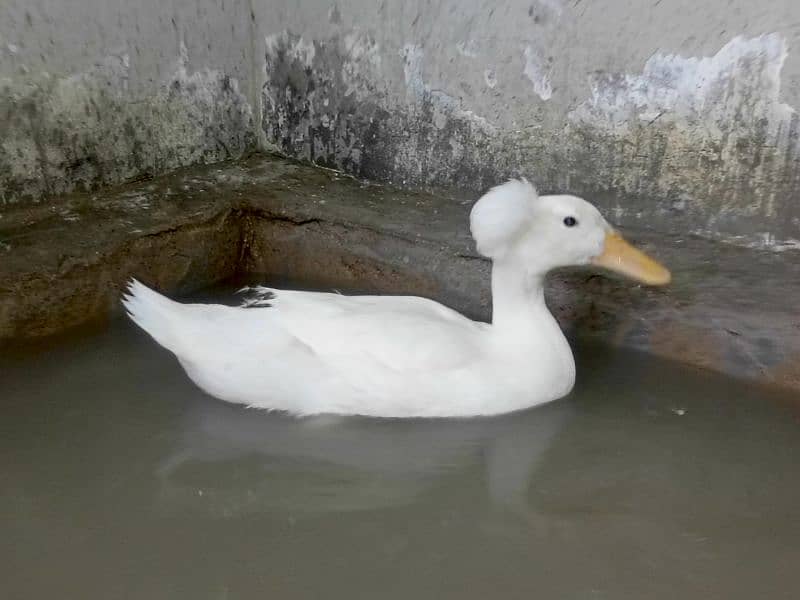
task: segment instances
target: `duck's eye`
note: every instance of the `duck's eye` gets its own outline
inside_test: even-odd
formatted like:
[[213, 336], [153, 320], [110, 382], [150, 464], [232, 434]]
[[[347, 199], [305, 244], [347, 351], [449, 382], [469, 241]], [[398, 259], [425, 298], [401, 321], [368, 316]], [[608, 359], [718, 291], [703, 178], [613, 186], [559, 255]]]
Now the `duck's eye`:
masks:
[[563, 220], [564, 225], [568, 227], [573, 227], [577, 225], [577, 221], [574, 217], [570, 216], [566, 216]]

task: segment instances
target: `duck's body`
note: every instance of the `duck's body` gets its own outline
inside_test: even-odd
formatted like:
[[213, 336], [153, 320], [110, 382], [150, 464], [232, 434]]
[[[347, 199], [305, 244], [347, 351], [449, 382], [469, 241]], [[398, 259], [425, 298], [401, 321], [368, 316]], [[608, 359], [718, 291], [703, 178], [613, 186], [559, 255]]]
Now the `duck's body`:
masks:
[[[124, 303], [131, 317], [158, 342], [176, 355], [192, 380], [209, 394], [229, 402], [299, 414], [352, 414], [388, 417], [465, 417], [506, 413], [557, 399], [570, 392], [575, 380], [575, 367], [570, 347], [544, 302], [543, 283], [546, 272], [563, 264], [584, 264], [607, 254], [610, 243], [623, 244], [593, 207], [579, 198], [566, 196], [539, 198], [529, 183], [514, 181], [488, 192], [472, 211], [472, 230], [480, 251], [492, 259], [493, 323], [475, 322], [432, 300], [407, 296], [359, 296], [254, 288], [255, 298], [241, 307], [175, 303], [134, 280]], [[642, 254], [633, 254], [634, 266], [619, 261], [619, 246], [614, 246], [616, 254], [600, 264], [638, 275], [652, 266]], [[578, 218], [584, 223], [583, 230], [567, 234], [557, 228], [577, 229]], [[625, 245], [624, 252], [636, 252]]]
[[575, 370], [569, 346], [556, 323], [542, 303], [540, 319], [533, 310], [527, 328], [518, 329], [513, 340], [487, 323], [475, 322], [438, 303], [420, 297], [356, 296], [259, 288], [254, 293], [269, 299], [270, 306], [238, 307], [175, 303], [137, 282], [132, 283], [127, 307], [134, 320], [177, 356], [190, 378], [207, 393], [226, 401], [261, 408], [282, 410], [297, 414], [356, 414], [372, 416], [413, 417], [476, 416], [510, 412], [567, 394], [574, 383]]

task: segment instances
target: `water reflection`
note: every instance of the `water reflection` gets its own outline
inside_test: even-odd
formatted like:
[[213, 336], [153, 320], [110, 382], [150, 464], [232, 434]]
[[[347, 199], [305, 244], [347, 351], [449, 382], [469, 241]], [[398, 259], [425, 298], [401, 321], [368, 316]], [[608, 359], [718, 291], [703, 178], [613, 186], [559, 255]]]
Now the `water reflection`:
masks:
[[574, 413], [571, 402], [560, 402], [500, 418], [463, 420], [406, 420], [320, 417], [303, 419], [245, 409], [206, 398], [190, 404], [185, 414], [178, 443], [171, 454], [162, 461], [157, 472], [160, 482], [160, 503], [170, 509], [209, 511], [220, 516], [281, 509], [310, 513], [366, 510], [407, 505], [451, 474], [479, 464], [485, 471], [486, 493], [492, 509], [527, 515], [525, 497], [539, 464]]

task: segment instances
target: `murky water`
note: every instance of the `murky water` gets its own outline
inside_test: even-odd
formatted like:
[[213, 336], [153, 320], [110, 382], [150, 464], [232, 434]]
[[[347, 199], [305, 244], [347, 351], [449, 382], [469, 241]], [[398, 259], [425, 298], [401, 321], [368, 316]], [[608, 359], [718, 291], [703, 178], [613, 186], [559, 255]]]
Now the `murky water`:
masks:
[[188, 381], [174, 359], [129, 323], [119, 319], [110, 328], [6, 355], [0, 363], [0, 596], [5, 599], [93, 599], [362, 598], [745, 599], [800, 598], [800, 399], [626, 352], [592, 347], [578, 347], [579, 384], [571, 398], [520, 414], [484, 420], [404, 421], [343, 418], [296, 419], [229, 406], [205, 396]]

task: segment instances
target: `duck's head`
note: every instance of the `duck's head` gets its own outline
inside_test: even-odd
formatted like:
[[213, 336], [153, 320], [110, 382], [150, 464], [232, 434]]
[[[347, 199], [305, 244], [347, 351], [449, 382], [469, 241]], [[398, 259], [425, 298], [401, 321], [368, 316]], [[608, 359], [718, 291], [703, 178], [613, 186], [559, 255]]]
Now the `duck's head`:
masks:
[[479, 252], [497, 263], [516, 264], [530, 275], [543, 275], [552, 269], [565, 266], [594, 265], [617, 272], [648, 285], [666, 285], [671, 279], [670, 272], [660, 264], [625, 241], [603, 217], [593, 205], [579, 197], [568, 195], [539, 196], [533, 186], [525, 179], [511, 181], [489, 190], [473, 207], [470, 218], [471, 230]]

